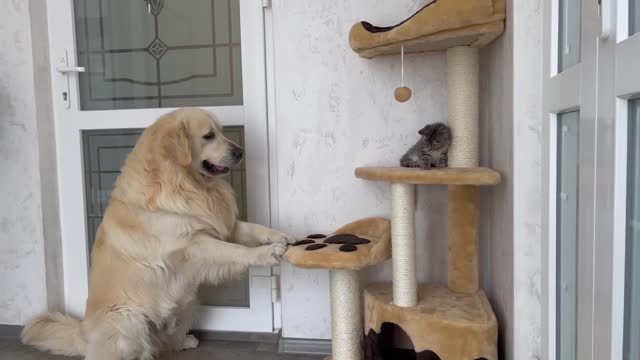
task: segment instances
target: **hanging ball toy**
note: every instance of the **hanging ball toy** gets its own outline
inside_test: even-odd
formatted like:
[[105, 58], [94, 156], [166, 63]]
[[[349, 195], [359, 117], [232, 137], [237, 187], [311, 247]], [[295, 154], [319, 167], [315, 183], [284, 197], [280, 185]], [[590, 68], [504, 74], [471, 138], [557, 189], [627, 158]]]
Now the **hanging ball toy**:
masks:
[[412, 90], [408, 87], [404, 86], [404, 48], [402, 45], [401, 50], [401, 86], [396, 88], [394, 92], [394, 98], [399, 102], [405, 102], [411, 98], [412, 94]]
[[411, 98], [412, 93], [411, 89], [405, 86], [400, 86], [402, 87], [397, 87], [394, 92], [394, 96], [397, 101], [400, 102], [405, 102]]

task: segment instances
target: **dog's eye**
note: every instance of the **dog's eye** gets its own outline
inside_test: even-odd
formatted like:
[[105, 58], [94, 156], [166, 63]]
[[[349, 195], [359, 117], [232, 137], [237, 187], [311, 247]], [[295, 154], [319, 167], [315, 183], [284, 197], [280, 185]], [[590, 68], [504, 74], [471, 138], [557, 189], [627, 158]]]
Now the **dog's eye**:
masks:
[[209, 132], [203, 136], [203, 139], [207, 140], [211, 140], [215, 138], [215, 133], [212, 131]]

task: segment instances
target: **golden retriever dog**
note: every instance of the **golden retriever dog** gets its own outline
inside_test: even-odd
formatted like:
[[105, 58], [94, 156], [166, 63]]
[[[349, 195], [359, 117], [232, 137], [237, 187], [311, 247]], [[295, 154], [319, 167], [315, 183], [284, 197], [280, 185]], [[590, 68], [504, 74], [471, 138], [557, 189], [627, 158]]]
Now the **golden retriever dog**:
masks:
[[198, 346], [198, 340], [188, 333], [198, 306], [197, 291], [200, 283], [216, 284], [247, 272], [249, 266], [275, 266], [290, 243], [296, 240], [290, 235], [255, 224], [237, 221], [237, 207], [232, 187], [221, 177], [242, 160], [244, 150], [223, 136], [221, 127], [210, 113], [199, 109], [180, 109], [163, 116], [144, 131], [128, 158], [117, 180], [92, 250], [89, 289], [84, 321], [59, 313], [49, 313], [37, 316], [26, 325], [22, 334], [22, 342], [56, 354], [83, 355], [89, 360], [116, 360], [153, 359], [160, 351], [189, 349]]

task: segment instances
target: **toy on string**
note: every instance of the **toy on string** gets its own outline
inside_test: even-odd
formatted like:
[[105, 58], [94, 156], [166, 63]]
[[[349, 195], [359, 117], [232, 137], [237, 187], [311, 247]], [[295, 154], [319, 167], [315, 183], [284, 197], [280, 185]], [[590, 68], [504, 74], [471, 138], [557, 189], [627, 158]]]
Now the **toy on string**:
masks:
[[394, 92], [395, 99], [399, 102], [405, 102], [411, 98], [412, 94], [412, 90], [408, 87], [404, 86], [404, 45], [401, 48], [401, 86], [396, 88]]

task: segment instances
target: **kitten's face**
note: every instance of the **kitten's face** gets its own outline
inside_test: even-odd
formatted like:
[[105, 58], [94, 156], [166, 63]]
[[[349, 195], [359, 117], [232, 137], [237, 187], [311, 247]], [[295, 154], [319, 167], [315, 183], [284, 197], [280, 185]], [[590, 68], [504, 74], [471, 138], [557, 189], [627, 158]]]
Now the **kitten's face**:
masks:
[[450, 130], [446, 125], [439, 123], [429, 124], [419, 131], [419, 134], [422, 135], [421, 141], [425, 144], [429, 150], [436, 150], [445, 149], [449, 146], [450, 142]]

